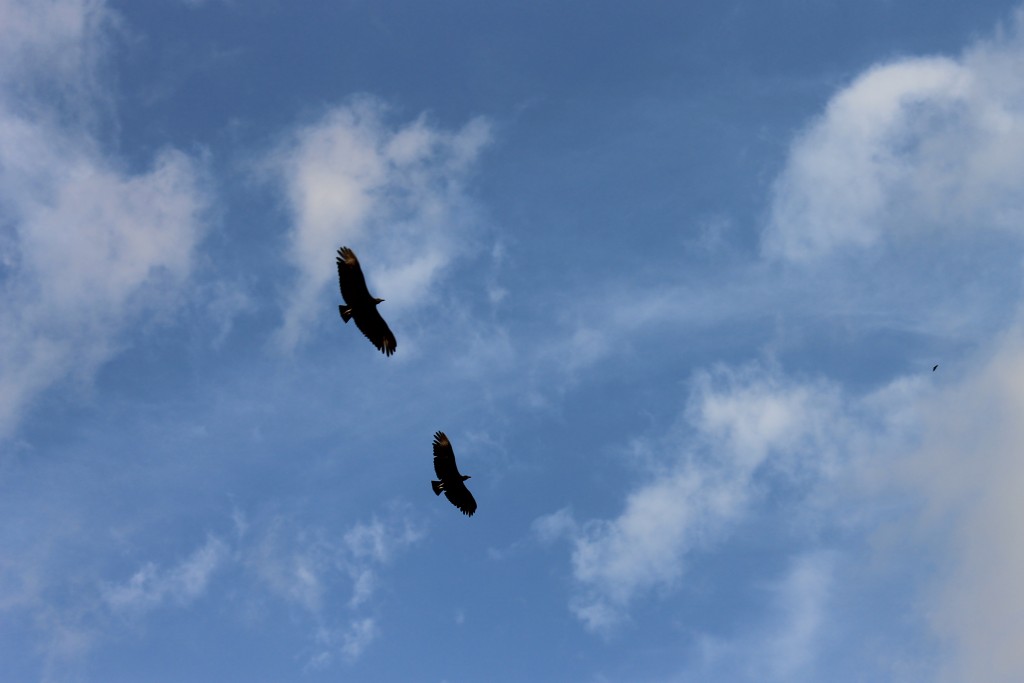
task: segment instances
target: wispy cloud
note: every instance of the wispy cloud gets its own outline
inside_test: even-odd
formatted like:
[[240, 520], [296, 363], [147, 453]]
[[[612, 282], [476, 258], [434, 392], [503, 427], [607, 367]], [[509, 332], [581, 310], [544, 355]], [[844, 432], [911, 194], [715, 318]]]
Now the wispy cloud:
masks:
[[[82, 94], [81, 87], [99, 81], [97, 55], [103, 52], [104, 28], [112, 17], [102, 2], [59, 0], [30, 4], [9, 0], [0, 6], [0, 43], [6, 56], [0, 83], [0, 242], [0, 292], [5, 300], [0, 323], [0, 438], [11, 434], [24, 410], [42, 391], [69, 377], [86, 380], [124, 344], [124, 332], [153, 312], [172, 310], [189, 279], [196, 247], [205, 230], [202, 217], [208, 199], [200, 187], [201, 163], [173, 149], [163, 150], [144, 173], [129, 172], [103, 150], [86, 121], [97, 99]], [[38, 84], [47, 85], [40, 93], [32, 89]]]
[[376, 619], [371, 617], [364, 617], [351, 620], [346, 627], [331, 629], [322, 626], [316, 634], [315, 641], [316, 652], [312, 655], [307, 663], [307, 668], [317, 670], [329, 667], [339, 654], [348, 662], [356, 661], [378, 636], [380, 632]]
[[323, 668], [338, 660], [354, 661], [386, 630], [375, 611], [377, 591], [386, 583], [386, 571], [404, 550], [421, 539], [425, 531], [406, 513], [393, 509], [382, 515], [354, 522], [334, 531], [279, 514], [268, 521], [252, 522], [235, 509], [232, 520], [237, 534], [208, 534], [205, 540], [178, 558], [142, 561], [129, 568], [112, 569], [96, 563], [69, 571], [66, 567], [67, 557], [17, 557], [10, 563], [0, 559], [0, 611], [6, 620], [27, 620], [34, 629], [34, 639], [55, 679], [80, 668], [97, 646], [110, 639], [149, 629], [171, 610], [204, 610], [213, 601], [236, 611], [241, 619], [258, 619], [276, 605], [292, 615], [296, 625], [309, 631], [308, 646], [294, 656], [304, 657], [311, 668]]
[[284, 518], [277, 518], [264, 530], [249, 541], [245, 555], [245, 564], [270, 590], [286, 601], [296, 604], [312, 614], [318, 615], [324, 610], [327, 589], [343, 575], [351, 581], [350, 607], [357, 607], [370, 597], [377, 582], [376, 569], [390, 562], [395, 554], [419, 540], [424, 533], [407, 518], [382, 519], [374, 517], [370, 521], [353, 523], [337, 540], [323, 529], [296, 528]]
[[[247, 571], [276, 597], [303, 610], [315, 626], [314, 651], [308, 662], [309, 666], [319, 668], [328, 665], [339, 652], [347, 660], [356, 659], [379, 634], [380, 627], [375, 618], [359, 614], [359, 610], [365, 609], [380, 581], [380, 570], [392, 561], [398, 553], [421, 539], [424, 531], [406, 516], [393, 514], [384, 519], [377, 517], [354, 523], [338, 537], [321, 529], [298, 528], [283, 518], [276, 518], [265, 531], [255, 530], [240, 554]], [[347, 607], [351, 615], [347, 628], [342, 628], [329, 608], [340, 584], [350, 587]]]
[[[279, 340], [286, 349], [298, 344], [317, 309], [318, 296], [336, 279], [332, 255], [340, 245], [349, 244], [375, 265], [368, 272], [370, 289], [387, 300], [390, 310], [401, 310], [429, 300], [431, 286], [443, 269], [467, 250], [464, 240], [478, 217], [465, 189], [473, 164], [491, 136], [488, 122], [478, 117], [454, 133], [433, 127], [424, 116], [401, 126], [390, 123], [392, 115], [382, 102], [366, 95], [330, 110], [318, 121], [297, 129], [269, 158], [268, 163], [282, 185], [292, 217], [288, 257], [298, 271], [297, 282], [289, 293]], [[374, 287], [374, 281], [387, 282], [387, 292]]]
[[103, 590], [103, 598], [111, 610], [117, 613], [136, 615], [155, 609], [167, 601], [180, 605], [186, 605], [201, 596], [206, 590], [212, 576], [228, 558], [228, 546], [217, 537], [210, 536], [205, 544], [187, 558], [171, 568], [163, 570], [151, 562], [140, 568], [126, 583], [110, 585]]
[[83, 562], [80, 548], [67, 552], [84, 530], [77, 529], [67, 537], [44, 539], [28, 548], [19, 547], [8, 562], [0, 562], [0, 612], [7, 623], [26, 623], [32, 635], [25, 640], [40, 654], [43, 681], [71, 680], [80, 676], [83, 664], [96, 648], [124, 633], [126, 627], [133, 632], [149, 618], [168, 608], [187, 609], [209, 593], [215, 576], [232, 568], [232, 550], [229, 544], [212, 534], [184, 558], [166, 563], [145, 561], [127, 577], [119, 570], [104, 570], [101, 562], [90, 559]]
[[342, 646], [342, 651], [347, 658], [351, 660], [357, 659], [377, 636], [378, 632], [375, 620], [371, 618], [365, 618], [352, 622], [348, 630], [344, 635], [344, 642]]

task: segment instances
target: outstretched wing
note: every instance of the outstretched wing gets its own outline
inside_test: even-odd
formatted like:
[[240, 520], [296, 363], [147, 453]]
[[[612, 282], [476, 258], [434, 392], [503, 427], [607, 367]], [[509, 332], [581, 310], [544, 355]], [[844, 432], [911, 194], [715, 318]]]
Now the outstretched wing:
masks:
[[340, 290], [344, 301], [350, 306], [357, 306], [369, 302], [371, 298], [358, 260], [352, 250], [344, 246], [338, 250], [337, 262]]
[[353, 320], [358, 328], [375, 346], [379, 350], [387, 356], [392, 355], [395, 351], [397, 344], [395, 337], [390, 329], [375, 307], [360, 310], [353, 315]]
[[461, 480], [457, 480], [450, 488], [446, 488], [444, 492], [447, 499], [456, 507], [467, 516], [472, 516], [475, 512], [477, 508], [477, 503], [468, 489]]
[[434, 434], [433, 448], [435, 473], [445, 486], [454, 486], [454, 482], [461, 482], [461, 475], [458, 471], [452, 446], [444, 432], [439, 431]]

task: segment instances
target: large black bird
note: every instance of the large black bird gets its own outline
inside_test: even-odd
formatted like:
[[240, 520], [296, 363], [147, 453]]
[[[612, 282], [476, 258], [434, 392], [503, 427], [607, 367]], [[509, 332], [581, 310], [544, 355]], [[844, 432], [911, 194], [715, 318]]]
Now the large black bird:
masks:
[[377, 305], [385, 300], [373, 297], [369, 292], [358, 260], [352, 250], [344, 246], [338, 250], [337, 263], [341, 293], [346, 305], [338, 308], [344, 322], [354, 319], [356, 326], [380, 351], [389, 356], [395, 352], [397, 344], [393, 334], [377, 310]]
[[437, 431], [434, 436], [433, 447], [435, 471], [440, 480], [435, 480], [430, 483], [436, 496], [443, 492], [448, 500], [467, 516], [472, 516], [477, 508], [477, 503], [464, 483], [470, 476], [460, 474], [457, 467], [453, 450], [449, 440], [443, 432]]

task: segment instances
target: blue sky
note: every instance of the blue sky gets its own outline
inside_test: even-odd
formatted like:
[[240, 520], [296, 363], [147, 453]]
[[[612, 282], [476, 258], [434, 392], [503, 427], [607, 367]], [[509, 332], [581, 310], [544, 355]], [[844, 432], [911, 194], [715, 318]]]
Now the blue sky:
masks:
[[[795, 681], [1022, 681], [1024, 425], [1024, 8], [1013, 2], [827, 2], [551, 3], [0, 0], [0, 515], [0, 678], [6, 681], [568, 681], [665, 683]], [[338, 317], [334, 250], [355, 248], [399, 345], [387, 359]], [[471, 520], [431, 493], [431, 437], [446, 431], [480, 508]]]

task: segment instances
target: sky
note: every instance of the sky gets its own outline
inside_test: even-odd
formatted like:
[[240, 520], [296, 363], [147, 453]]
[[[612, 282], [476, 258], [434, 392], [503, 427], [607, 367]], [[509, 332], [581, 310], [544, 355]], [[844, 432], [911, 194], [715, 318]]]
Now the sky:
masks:
[[[1004, 0], [589, 2], [178, 0], [0, 0], [0, 618], [0, 680], [55, 682], [580, 681], [594, 683], [899, 682], [996, 683], [1024, 681], [1024, 456], [1024, 6]], [[399, 345], [387, 358], [337, 315], [336, 248], [353, 247]], [[433, 435], [446, 431], [480, 509], [469, 519], [431, 492]]]

